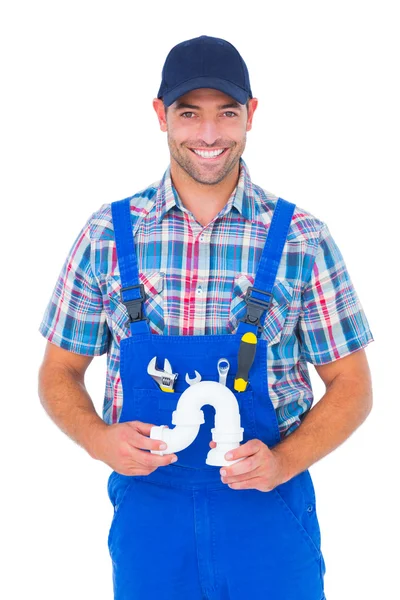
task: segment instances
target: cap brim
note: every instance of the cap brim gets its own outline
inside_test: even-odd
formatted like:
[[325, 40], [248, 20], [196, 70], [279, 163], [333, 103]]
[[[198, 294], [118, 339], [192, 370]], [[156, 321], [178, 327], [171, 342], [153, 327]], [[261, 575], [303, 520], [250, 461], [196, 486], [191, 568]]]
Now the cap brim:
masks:
[[246, 104], [249, 97], [248, 92], [236, 85], [226, 80], [217, 78], [203, 77], [197, 77], [183, 83], [166, 93], [162, 97], [165, 105], [169, 106], [181, 96], [195, 89], [206, 88], [216, 89], [230, 96], [241, 104]]

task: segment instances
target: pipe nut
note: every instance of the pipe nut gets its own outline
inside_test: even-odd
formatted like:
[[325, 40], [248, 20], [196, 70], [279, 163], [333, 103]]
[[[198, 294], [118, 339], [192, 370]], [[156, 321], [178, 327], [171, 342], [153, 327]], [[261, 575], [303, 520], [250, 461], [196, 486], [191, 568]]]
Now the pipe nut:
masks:
[[238, 442], [243, 440], [243, 434], [244, 428], [240, 427], [234, 432], [224, 432], [215, 428], [211, 429], [212, 437], [213, 441], [217, 443], [225, 443]]

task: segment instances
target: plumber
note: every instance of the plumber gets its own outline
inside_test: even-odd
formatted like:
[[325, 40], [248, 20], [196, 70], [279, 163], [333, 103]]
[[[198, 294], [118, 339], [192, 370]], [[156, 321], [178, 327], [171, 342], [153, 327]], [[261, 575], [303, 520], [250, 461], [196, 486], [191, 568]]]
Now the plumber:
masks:
[[[163, 67], [161, 84], [153, 105], [161, 131], [166, 132], [171, 161], [161, 179], [129, 197], [106, 204], [94, 211], [80, 230], [65, 261], [39, 328], [47, 343], [39, 375], [39, 395], [44, 408], [57, 425], [93, 457], [112, 467], [107, 489], [114, 510], [107, 543], [112, 561], [115, 600], [262, 600], [323, 600], [326, 567], [322, 552], [314, 489], [308, 468], [343, 443], [371, 412], [372, 388], [365, 347], [374, 339], [342, 256], [325, 223], [302, 208], [255, 185], [242, 156], [258, 102], [251, 92], [248, 68], [235, 46], [222, 39], [204, 35], [177, 44], [168, 54]], [[107, 353], [106, 391], [101, 419], [85, 387], [84, 375], [93, 357]], [[193, 425], [194, 418], [198, 433], [185, 448], [171, 451], [149, 435], [153, 426], [163, 430]], [[243, 436], [218, 464], [206, 464], [207, 453], [231, 435], [228, 416], [238, 409]], [[325, 385], [325, 393], [315, 404], [307, 364], [312, 363]], [[156, 356], [156, 369], [168, 379], [167, 364], [175, 375], [172, 389], [163, 389], [147, 369]], [[201, 380], [184, 410], [176, 407], [197, 372]], [[218, 381], [217, 362], [224, 357], [230, 366], [224, 389]], [[253, 356], [246, 369], [239, 351], [245, 340], [252, 339]], [[211, 433], [218, 418], [219, 438]]]

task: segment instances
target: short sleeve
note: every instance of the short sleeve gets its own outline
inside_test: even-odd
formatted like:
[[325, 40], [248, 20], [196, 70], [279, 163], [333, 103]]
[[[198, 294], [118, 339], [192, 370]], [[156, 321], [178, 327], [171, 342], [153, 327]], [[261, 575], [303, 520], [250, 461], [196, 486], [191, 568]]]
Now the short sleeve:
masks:
[[87, 355], [102, 355], [108, 350], [110, 332], [106, 320], [103, 304], [102, 294], [92, 270], [91, 258], [90, 217], [75, 240], [60, 272], [51, 297], [45, 311], [38, 331], [49, 341], [71, 352]]
[[330, 233], [325, 223], [321, 230], [318, 246], [310, 278], [302, 293], [302, 307], [299, 319], [299, 330], [302, 346], [302, 353], [307, 361], [316, 365], [332, 362], [364, 347], [374, 340], [366, 317], [349, 275], [342, 255]]

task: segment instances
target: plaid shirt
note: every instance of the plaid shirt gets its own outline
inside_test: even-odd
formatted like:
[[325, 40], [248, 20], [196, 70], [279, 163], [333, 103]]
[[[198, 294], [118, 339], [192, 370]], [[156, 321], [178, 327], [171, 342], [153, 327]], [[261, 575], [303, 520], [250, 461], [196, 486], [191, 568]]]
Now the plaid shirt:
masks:
[[[227, 203], [210, 224], [203, 228], [183, 205], [172, 183], [169, 165], [162, 179], [131, 197], [131, 217], [141, 279], [147, 296], [144, 306], [152, 333], [170, 335], [196, 335], [234, 333], [245, 312], [245, 294], [248, 286], [254, 283], [258, 262], [263, 249], [277, 198], [252, 182], [247, 166], [241, 157], [239, 180]], [[367, 345], [373, 338], [367, 320], [352, 283], [342, 256], [326, 224], [296, 205], [273, 291], [273, 301], [268, 312], [261, 337], [267, 341], [269, 394], [275, 408], [282, 437], [294, 430], [314, 401], [307, 362], [318, 365], [337, 360]], [[92, 214], [77, 236], [63, 266], [44, 314], [39, 330], [47, 340], [71, 352], [92, 356], [107, 353], [107, 371], [103, 418], [109, 424], [117, 422], [122, 403], [122, 388], [119, 370], [120, 340], [130, 335], [127, 310], [120, 300], [119, 291], [121, 287], [110, 207], [108, 202]]]

